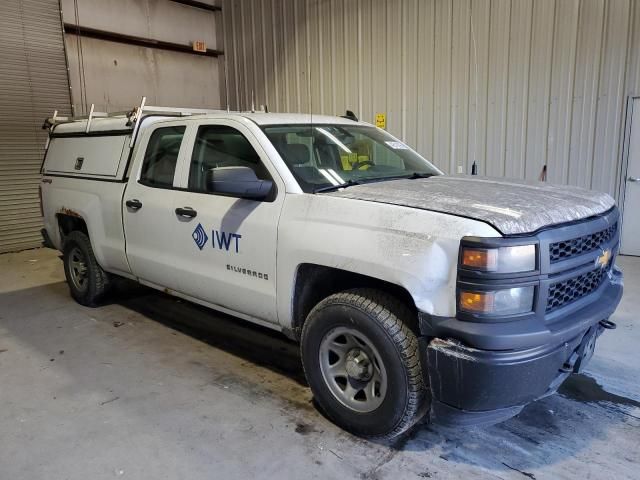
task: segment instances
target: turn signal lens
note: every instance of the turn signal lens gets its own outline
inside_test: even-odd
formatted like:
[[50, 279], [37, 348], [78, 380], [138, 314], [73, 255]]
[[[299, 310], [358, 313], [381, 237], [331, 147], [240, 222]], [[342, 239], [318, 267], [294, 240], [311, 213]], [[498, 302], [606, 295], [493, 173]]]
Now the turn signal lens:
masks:
[[535, 288], [531, 286], [521, 287], [500, 289], [488, 291], [460, 291], [459, 298], [459, 310], [471, 313], [481, 314], [491, 316], [501, 316], [521, 314], [531, 312], [533, 308], [533, 304]]
[[461, 266], [464, 268], [488, 272], [503, 273], [513, 273], [534, 271], [536, 266], [536, 248], [534, 244], [513, 246], [489, 248], [462, 247]]
[[459, 302], [460, 309], [471, 312], [478, 313], [491, 313], [493, 310], [494, 299], [493, 292], [461, 292]]
[[463, 253], [462, 264], [468, 267], [488, 271], [494, 271], [497, 267], [497, 258], [498, 250], [496, 249], [489, 250], [485, 249], [480, 249], [464, 248]]

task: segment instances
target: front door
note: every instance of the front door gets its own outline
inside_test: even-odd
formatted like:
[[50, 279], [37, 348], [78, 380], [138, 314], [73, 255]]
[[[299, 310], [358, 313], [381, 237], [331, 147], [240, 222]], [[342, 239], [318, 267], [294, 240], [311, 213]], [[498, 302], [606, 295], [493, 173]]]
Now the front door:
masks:
[[[284, 198], [284, 185], [277, 172], [268, 161], [257, 137], [243, 123], [233, 120], [198, 122], [195, 136], [185, 157], [180, 190], [176, 192], [178, 204], [190, 217], [175, 227], [176, 247], [180, 249], [182, 284], [188, 294], [202, 301], [245, 314], [252, 318], [277, 324], [276, 303], [276, 253], [278, 221]], [[270, 195], [263, 200], [244, 199], [216, 192], [213, 183], [208, 181], [216, 168], [237, 166], [250, 167], [259, 179], [272, 181], [274, 185]]]
[[159, 287], [180, 290], [178, 270], [181, 262], [181, 249], [176, 247], [177, 238], [174, 233], [179, 222], [175, 212], [175, 197], [174, 182], [177, 176], [178, 159], [186, 152], [185, 125], [173, 125], [159, 124], [142, 140], [141, 147], [145, 148], [141, 166], [136, 165], [135, 179], [131, 179], [125, 191], [122, 207], [126, 240], [126, 253], [132, 273], [141, 280]]
[[624, 202], [621, 245], [621, 254], [640, 256], [640, 213], [638, 209], [640, 205], [640, 97], [633, 100], [632, 107], [630, 132], [628, 154], [628, 164], [626, 174], [624, 180]]

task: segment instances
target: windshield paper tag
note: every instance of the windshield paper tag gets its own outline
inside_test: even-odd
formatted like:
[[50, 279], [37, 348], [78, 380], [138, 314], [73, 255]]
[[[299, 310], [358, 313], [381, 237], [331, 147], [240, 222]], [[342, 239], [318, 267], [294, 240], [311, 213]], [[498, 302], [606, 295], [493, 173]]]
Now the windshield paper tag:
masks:
[[408, 149], [408, 146], [401, 142], [397, 141], [385, 141], [385, 145], [386, 144], [393, 149], [398, 150], [403, 150]]

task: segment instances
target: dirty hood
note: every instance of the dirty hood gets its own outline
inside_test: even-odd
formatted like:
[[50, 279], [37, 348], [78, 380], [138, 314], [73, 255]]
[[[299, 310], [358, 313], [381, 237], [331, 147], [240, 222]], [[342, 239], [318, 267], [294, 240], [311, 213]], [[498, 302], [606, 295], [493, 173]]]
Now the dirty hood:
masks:
[[547, 226], [583, 219], [606, 212], [614, 206], [614, 201], [609, 195], [576, 187], [550, 185], [546, 183], [464, 176], [436, 176], [423, 179], [405, 179], [372, 183], [354, 186], [327, 195], [410, 207], [466, 217], [479, 220], [490, 224], [504, 235], [530, 233]]

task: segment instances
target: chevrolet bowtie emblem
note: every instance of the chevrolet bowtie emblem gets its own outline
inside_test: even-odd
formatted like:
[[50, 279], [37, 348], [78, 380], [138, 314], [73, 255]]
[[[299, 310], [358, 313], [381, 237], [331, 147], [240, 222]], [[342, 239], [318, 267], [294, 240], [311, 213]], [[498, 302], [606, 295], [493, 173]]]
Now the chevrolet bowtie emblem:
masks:
[[612, 256], [612, 254], [611, 250], [607, 249], [608, 250], [603, 250], [602, 254], [598, 257], [596, 258], [595, 263], [596, 267], [602, 268], [606, 268], [607, 267]]

